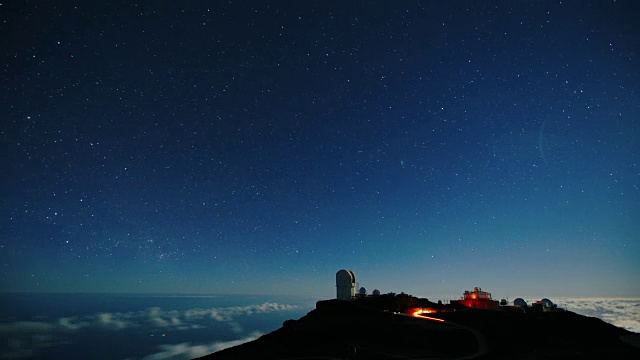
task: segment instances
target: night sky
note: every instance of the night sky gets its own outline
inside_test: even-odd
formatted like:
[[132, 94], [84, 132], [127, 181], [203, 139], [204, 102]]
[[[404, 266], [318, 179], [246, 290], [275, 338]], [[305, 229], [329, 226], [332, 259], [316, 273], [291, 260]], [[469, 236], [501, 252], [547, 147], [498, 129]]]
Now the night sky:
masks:
[[361, 287], [450, 299], [478, 285], [497, 296], [640, 296], [640, 21], [640, 4], [635, 1], [482, 1], [472, 3], [381, 1], [213, 2], [171, 1], [167, 4], [106, 1], [70, 2], [11, 1], [0, 4], [2, 170], [0, 240], [0, 292], [84, 292], [298, 294], [322, 297], [335, 296], [335, 271], [344, 268], [353, 270]]

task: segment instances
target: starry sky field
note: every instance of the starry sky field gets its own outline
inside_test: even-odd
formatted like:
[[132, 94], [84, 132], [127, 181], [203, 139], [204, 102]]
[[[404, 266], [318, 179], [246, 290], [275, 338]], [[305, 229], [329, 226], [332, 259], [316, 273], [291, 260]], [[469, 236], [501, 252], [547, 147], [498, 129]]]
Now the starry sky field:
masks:
[[335, 293], [335, 272], [343, 267], [355, 271], [360, 286], [430, 297], [459, 295], [477, 285], [497, 296], [640, 296], [640, 3], [633, 1], [493, 1], [464, 2], [362, 1], [283, 1], [59, 2], [19, 1], [0, 4], [2, 174], [0, 238], [0, 292], [80, 292], [298, 294], [331, 298]]

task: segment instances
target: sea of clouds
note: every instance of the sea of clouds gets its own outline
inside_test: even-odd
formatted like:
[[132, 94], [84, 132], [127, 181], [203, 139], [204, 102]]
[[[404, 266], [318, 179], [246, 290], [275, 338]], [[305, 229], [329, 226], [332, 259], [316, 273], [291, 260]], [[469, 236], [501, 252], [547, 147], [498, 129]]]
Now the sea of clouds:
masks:
[[[205, 329], [213, 323], [224, 324], [227, 328], [226, 332], [237, 334], [237, 338], [229, 341], [215, 341], [195, 345], [188, 342], [172, 344], [162, 344], [157, 347], [157, 352], [141, 357], [126, 357], [127, 360], [191, 359], [256, 339], [264, 334], [258, 331], [246, 331], [237, 318], [255, 315], [300, 310], [301, 306], [268, 302], [260, 304], [244, 306], [205, 308], [197, 308], [185, 310], [166, 310], [159, 307], [150, 307], [143, 311], [121, 312], [101, 312], [89, 315], [63, 317], [47, 321], [19, 321], [7, 323], [0, 323], [0, 338], [5, 340], [0, 352], [0, 359], [22, 359], [37, 358], [44, 349], [57, 346], [73, 344], [83, 332], [96, 331], [115, 334], [119, 332], [141, 329], [147, 332], [161, 329], [162, 334], [178, 331]], [[108, 337], [104, 337], [105, 341], [113, 341]]]
[[[231, 334], [232, 340], [201, 342], [203, 341], [158, 342], [145, 355], [123, 356], [121, 360], [139, 360], [190, 359], [202, 356], [256, 339], [264, 333], [244, 327], [239, 319], [253, 315], [282, 313], [286, 312], [299, 314], [311, 310], [298, 305], [265, 302], [260, 304], [244, 306], [196, 308], [184, 310], [171, 310], [158, 307], [150, 307], [144, 310], [127, 312], [99, 312], [88, 315], [59, 317], [54, 319], [35, 319], [31, 321], [20, 321], [0, 323], [0, 338], [4, 341], [0, 350], [0, 359], [18, 359], [41, 358], [44, 350], [58, 346], [72, 346], [81, 342], [81, 334], [92, 331], [115, 335], [128, 331], [133, 334], [153, 331], [164, 341], [164, 334], [177, 333], [189, 331], [193, 334], [213, 326], [223, 326], [227, 335]], [[640, 299], [584, 298], [558, 298], [551, 300], [561, 308], [587, 316], [597, 317], [607, 322], [634, 332], [640, 333]], [[104, 336], [104, 341], [115, 341], [109, 336]]]
[[636, 298], [559, 298], [557, 299], [552, 299], [558, 306], [565, 309], [582, 315], [600, 318], [606, 322], [633, 332], [640, 333], [640, 299]]
[[160, 351], [144, 357], [143, 360], [186, 359], [192, 359], [210, 354], [214, 352], [245, 343], [256, 339], [263, 335], [262, 333], [256, 331], [245, 337], [235, 340], [220, 342], [213, 342], [208, 344], [192, 345], [188, 342], [176, 344], [164, 344], [159, 346]]

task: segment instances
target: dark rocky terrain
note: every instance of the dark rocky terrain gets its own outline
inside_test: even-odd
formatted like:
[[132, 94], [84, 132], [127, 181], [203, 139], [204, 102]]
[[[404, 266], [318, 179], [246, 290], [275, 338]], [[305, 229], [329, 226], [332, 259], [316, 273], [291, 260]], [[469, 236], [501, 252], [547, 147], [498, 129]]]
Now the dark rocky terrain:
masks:
[[[566, 359], [589, 358], [612, 359], [640, 359], [639, 334], [606, 323], [599, 319], [580, 315], [569, 311], [544, 312], [536, 311], [501, 311], [471, 310], [430, 303], [426, 300], [409, 297], [382, 296], [376, 299], [361, 299], [353, 301], [328, 300], [318, 302], [316, 308], [300, 319], [286, 321], [281, 328], [254, 341], [200, 358], [209, 360], [240, 359]], [[437, 321], [395, 312], [404, 311], [415, 305], [421, 306], [430, 305], [443, 311], [436, 314], [425, 314], [445, 321]]]

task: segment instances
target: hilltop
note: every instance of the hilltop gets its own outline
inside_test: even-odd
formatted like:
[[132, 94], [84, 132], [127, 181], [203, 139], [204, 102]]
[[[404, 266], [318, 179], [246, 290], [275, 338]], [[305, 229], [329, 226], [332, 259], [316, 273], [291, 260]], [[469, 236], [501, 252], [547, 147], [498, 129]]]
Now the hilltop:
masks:
[[[596, 318], [583, 316], [569, 311], [499, 311], [477, 310], [456, 306], [438, 304], [401, 293], [397, 296], [383, 295], [376, 298], [369, 297], [351, 301], [339, 300], [318, 301], [316, 308], [300, 319], [286, 321], [281, 328], [251, 342], [221, 351], [202, 358], [208, 360], [245, 359], [318, 359], [322, 358], [345, 359], [396, 359], [401, 358], [428, 359], [559, 359], [588, 357], [593, 358], [640, 359], [638, 343], [640, 335], [604, 322]], [[414, 307], [424, 307], [438, 310], [434, 313], [411, 316]]]

